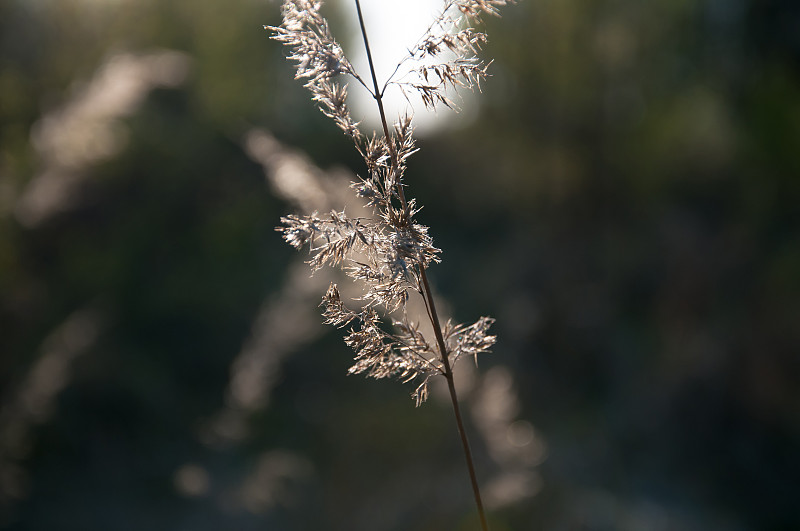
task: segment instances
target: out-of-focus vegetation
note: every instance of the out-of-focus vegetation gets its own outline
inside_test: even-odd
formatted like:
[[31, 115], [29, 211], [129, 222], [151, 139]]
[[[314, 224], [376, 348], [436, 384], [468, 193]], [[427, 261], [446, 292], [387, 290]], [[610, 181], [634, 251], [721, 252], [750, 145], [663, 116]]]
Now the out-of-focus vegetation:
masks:
[[[351, 353], [314, 316], [315, 287], [296, 313], [291, 295], [310, 282], [291, 267], [298, 259], [272, 229], [281, 215], [296, 208], [265, 183], [261, 159], [253, 154], [251, 128], [265, 128], [286, 146], [300, 147], [322, 168], [359, 163], [346, 140], [313, 106], [261, 26], [279, 21], [276, 2], [188, 0], [6, 0], [0, 11], [0, 527], [17, 530], [192, 529], [467, 529], [475, 522], [452, 419], [445, 403], [414, 409], [407, 386], [345, 377]], [[493, 489], [492, 529], [775, 530], [800, 528], [800, 131], [800, 6], [787, 0], [632, 1], [524, 0], [490, 25], [486, 55], [496, 59], [473, 121], [422, 138], [407, 177], [445, 261], [431, 269], [438, 290], [458, 320], [493, 314], [501, 341], [472, 377], [471, 422], [479, 474]]]

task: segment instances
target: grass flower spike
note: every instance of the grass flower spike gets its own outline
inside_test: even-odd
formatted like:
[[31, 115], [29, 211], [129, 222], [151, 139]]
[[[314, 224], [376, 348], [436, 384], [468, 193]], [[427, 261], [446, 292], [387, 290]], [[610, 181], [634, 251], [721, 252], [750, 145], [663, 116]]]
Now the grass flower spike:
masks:
[[[487, 353], [497, 339], [488, 332], [494, 320], [483, 316], [471, 325], [440, 322], [426, 270], [440, 259], [441, 251], [435, 247], [428, 228], [415, 220], [419, 208], [414, 200], [406, 197], [405, 173], [408, 159], [417, 151], [411, 119], [407, 113], [390, 128], [383, 108], [384, 91], [395, 85], [406, 95], [417, 93], [426, 107], [455, 107], [446, 92], [454, 88], [475, 88], [487, 75], [487, 65], [476, 56], [488, 37], [474, 28], [484, 15], [494, 15], [511, 0], [446, 0], [439, 15], [382, 85], [377, 80], [359, 0], [355, 0], [361, 32], [370, 66], [369, 83], [357, 73], [332, 35], [327, 20], [320, 14], [321, 0], [286, 0], [282, 8], [283, 22], [279, 27], [267, 26], [274, 38], [290, 48], [289, 59], [296, 64], [296, 79], [302, 79], [321, 111], [352, 139], [365, 164], [367, 174], [351, 185], [373, 214], [367, 217], [350, 217], [343, 211], [285, 216], [279, 229], [287, 242], [295, 248], [309, 247], [312, 272], [326, 266], [340, 267], [363, 289], [354, 308], [342, 300], [338, 287], [332, 283], [322, 299], [324, 323], [347, 329], [344, 342], [356, 352], [350, 372], [377, 378], [397, 378], [405, 382], [417, 382], [412, 396], [418, 406], [427, 399], [429, 379], [438, 375], [446, 378], [483, 530], [488, 529], [454, 384], [453, 367], [463, 357]], [[383, 131], [366, 135], [361, 132], [347, 105], [348, 79], [359, 84], [374, 97]], [[411, 315], [407, 304], [411, 297], [420, 297], [426, 310], [422, 316]], [[420, 318], [429, 321], [435, 337], [426, 337], [420, 328]]]

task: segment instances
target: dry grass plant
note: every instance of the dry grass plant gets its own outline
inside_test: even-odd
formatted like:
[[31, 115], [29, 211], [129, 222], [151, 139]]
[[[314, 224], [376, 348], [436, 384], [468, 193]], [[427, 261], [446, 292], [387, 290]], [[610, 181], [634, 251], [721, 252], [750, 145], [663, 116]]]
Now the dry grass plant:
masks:
[[[441, 323], [426, 271], [430, 265], [440, 260], [441, 251], [435, 247], [426, 227], [414, 220], [419, 208], [414, 199], [407, 198], [404, 177], [408, 158], [417, 151], [410, 115], [403, 115], [390, 129], [382, 100], [388, 87], [397, 87], [407, 96], [418, 93], [427, 108], [455, 107], [448, 94], [451, 89], [480, 87], [489, 65], [476, 56], [488, 37], [476, 29], [485, 15], [498, 16], [498, 9], [515, 0], [446, 0], [439, 14], [382, 85], [377, 78], [359, 0], [355, 4], [370, 69], [368, 82], [354, 69], [320, 11], [321, 0], [286, 0], [282, 7], [283, 20], [280, 27], [267, 26], [273, 38], [292, 49], [288, 58], [296, 63], [296, 78], [304, 80], [318, 106], [354, 143], [365, 162], [368, 175], [351, 184], [357, 196], [363, 199], [374, 214], [370, 217], [350, 217], [343, 211], [286, 216], [280, 229], [286, 241], [296, 248], [310, 247], [312, 272], [327, 266], [341, 267], [362, 289], [358, 308], [347, 307], [334, 283], [323, 297], [324, 323], [347, 329], [345, 341], [355, 352], [355, 362], [349, 373], [362, 373], [375, 378], [393, 377], [418, 383], [412, 395], [418, 406], [427, 399], [430, 378], [442, 375], [447, 382], [482, 529], [489, 529], [454, 383], [453, 368], [460, 359], [488, 352], [497, 339], [488, 332], [494, 320], [484, 316], [472, 324]], [[348, 77], [363, 86], [376, 102], [383, 131], [364, 135], [347, 106]], [[411, 296], [420, 296], [435, 337], [426, 337], [406, 305]]]

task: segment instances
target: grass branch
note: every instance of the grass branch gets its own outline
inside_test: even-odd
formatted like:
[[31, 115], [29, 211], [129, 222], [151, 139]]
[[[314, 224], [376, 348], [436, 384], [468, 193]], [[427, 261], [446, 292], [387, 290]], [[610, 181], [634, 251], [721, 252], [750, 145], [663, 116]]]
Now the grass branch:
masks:
[[[428, 397], [428, 380], [439, 373], [446, 379], [459, 434], [483, 531], [489, 530], [454, 381], [454, 366], [461, 357], [488, 352], [497, 339], [487, 331], [495, 319], [482, 317], [472, 325], [459, 324], [442, 327], [426, 270], [432, 262], [439, 262], [440, 249], [435, 247], [426, 227], [414, 219], [420, 209], [414, 199], [407, 199], [403, 179], [407, 160], [416, 150], [411, 117], [407, 113], [390, 129], [384, 106], [384, 94], [389, 84], [397, 84], [405, 95], [416, 91], [427, 108], [452, 105], [445, 92], [453, 87], [474, 87], [486, 74], [486, 65], [475, 56], [486, 35], [472, 28], [484, 14], [496, 14], [497, 7], [514, 0], [446, 0], [444, 10], [436, 17], [424, 35], [381, 86], [378, 81], [360, 0], [354, 0], [370, 70], [369, 78], [359, 76], [321, 14], [322, 0], [283, 0], [281, 27], [269, 26], [273, 38], [291, 49], [288, 59], [296, 63], [296, 78], [304, 80], [320, 110], [353, 140], [368, 169], [368, 175], [352, 184], [357, 194], [372, 211], [372, 217], [354, 218], [334, 209], [327, 214], [287, 215], [278, 229], [287, 243], [297, 248], [309, 247], [312, 271], [331, 266], [342, 268], [362, 288], [361, 309], [352, 309], [341, 299], [337, 285], [332, 283], [323, 297], [324, 322], [341, 328], [349, 327], [344, 340], [355, 352], [354, 363], [348, 372], [378, 378], [398, 378], [404, 382], [421, 381], [412, 395], [418, 407]], [[383, 134], [363, 135], [347, 104], [347, 84], [340, 81], [343, 76], [353, 76], [372, 96], [378, 107]], [[414, 316], [409, 316], [407, 302], [412, 292], [420, 294], [436, 340], [426, 338]], [[419, 63], [410, 73], [416, 73], [417, 80], [392, 81], [406, 61]], [[386, 330], [387, 320], [393, 324], [393, 333]], [[434, 64], [429, 61], [444, 53]]]
[[[435, 303], [424, 265], [419, 264], [419, 274], [422, 284], [424, 300], [435, 336], [444, 369], [443, 374], [446, 379], [458, 430], [468, 470], [475, 501], [483, 531], [488, 531], [488, 525], [483, 505], [467, 434], [463, 422], [454, 381], [454, 375], [449, 358], [449, 354], [443, 334]], [[396, 172], [398, 163], [396, 150], [389, 129], [385, 114], [382, 95], [378, 82], [360, 3], [360, 0], [355, 0], [360, 27], [365, 47], [374, 87], [372, 94], [378, 106], [381, 122], [387, 144], [390, 148], [392, 168]], [[399, 194], [404, 208], [407, 206], [402, 186], [399, 186]]]

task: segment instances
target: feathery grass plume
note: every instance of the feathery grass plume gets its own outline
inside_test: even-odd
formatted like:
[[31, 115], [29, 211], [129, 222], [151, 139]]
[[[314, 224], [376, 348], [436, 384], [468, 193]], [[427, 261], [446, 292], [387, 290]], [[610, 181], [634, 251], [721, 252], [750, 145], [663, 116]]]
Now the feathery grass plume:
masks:
[[[279, 229], [286, 241], [295, 248], [310, 247], [312, 272], [326, 266], [339, 266], [363, 288], [358, 308], [349, 308], [342, 300], [337, 285], [331, 284], [322, 300], [324, 323], [348, 329], [344, 342], [355, 351], [355, 362], [349, 372], [377, 378], [393, 377], [418, 383], [412, 395], [418, 406], [427, 399], [429, 379], [438, 374], [446, 378], [483, 530], [488, 529], [454, 384], [453, 367], [460, 358], [488, 352], [497, 339], [488, 332], [494, 320], [484, 316], [472, 325], [446, 323], [441, 325], [425, 270], [441, 256], [426, 228], [414, 219], [419, 210], [414, 199], [406, 199], [404, 179], [407, 161], [416, 151], [411, 118], [406, 114], [390, 129], [385, 114], [382, 97], [389, 86], [396, 86], [406, 95], [418, 93], [426, 107], [455, 107], [445, 92], [454, 88], [475, 88], [487, 75], [488, 64], [476, 57], [487, 36], [474, 28], [485, 15], [498, 15], [498, 9], [514, 0], [445, 0], [440, 13], [382, 86], [378, 83], [359, 1], [355, 0], [361, 31], [370, 67], [371, 86], [356, 72], [320, 12], [321, 0], [284, 0], [281, 27], [266, 26], [273, 38], [292, 49], [288, 58], [296, 63], [296, 79], [302, 79], [320, 108], [354, 142], [365, 163], [368, 175], [351, 184], [356, 194], [372, 209], [373, 217], [352, 218], [343, 211], [285, 216]], [[376, 101], [383, 131], [364, 136], [347, 107], [347, 75], [365, 88]], [[406, 306], [410, 296], [421, 296], [435, 337], [427, 339]]]
[[[350, 334], [347, 341], [357, 350], [357, 362], [350, 372], [364, 372], [373, 377], [400, 376], [406, 380], [410, 374], [424, 377], [424, 381], [414, 394], [418, 404], [424, 400], [428, 376], [444, 373], [440, 356], [410, 321], [406, 306], [410, 291], [425, 295], [420, 273], [439, 260], [440, 250], [434, 246], [427, 227], [415, 222], [416, 202], [405, 198], [403, 179], [407, 160], [416, 150], [411, 120], [406, 114], [394, 127], [394, 134], [364, 138], [346, 105], [347, 85], [339, 82], [338, 77], [350, 75], [376, 96], [356, 72], [330, 31], [328, 23], [319, 12], [323, 2], [311, 0], [289, 0], [283, 3], [283, 24], [279, 27], [268, 26], [274, 38], [292, 49], [289, 59], [297, 63], [296, 78], [303, 79], [322, 111], [353, 139], [366, 164], [368, 176], [352, 184], [357, 196], [363, 198], [375, 214], [371, 219], [351, 218], [343, 212], [284, 217], [280, 229], [285, 240], [297, 249], [308, 245], [313, 256], [309, 262], [313, 271], [325, 266], [340, 266], [355, 280], [362, 281], [364, 306], [356, 310], [345, 309], [334, 285], [324, 299], [326, 323], [342, 327], [354, 321], [362, 325], [360, 334], [372, 333], [371, 342], [355, 341]], [[450, 86], [471, 87], [486, 75], [486, 65], [474, 56], [487, 36], [464, 23], [479, 21], [483, 14], [497, 14], [497, 7], [507, 4], [506, 0], [449, 0], [424, 35], [401, 63], [438, 56], [446, 50], [455, 55], [447, 61], [421, 66], [416, 71], [429, 83], [387, 81], [380, 94], [391, 84], [420, 91], [426, 104], [442, 103], [451, 106], [444, 91]], [[495, 339], [487, 331], [492, 319], [483, 316], [476, 324], [447, 326], [445, 338], [451, 364], [467, 352], [472, 355], [488, 351]], [[377, 309], [395, 324], [396, 333], [384, 332], [375, 318]], [[365, 370], [364, 359], [373, 359], [372, 370]]]

